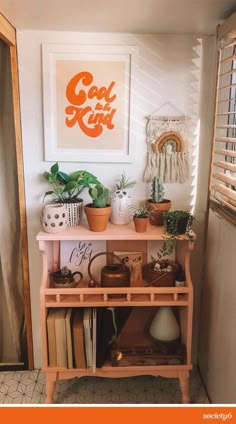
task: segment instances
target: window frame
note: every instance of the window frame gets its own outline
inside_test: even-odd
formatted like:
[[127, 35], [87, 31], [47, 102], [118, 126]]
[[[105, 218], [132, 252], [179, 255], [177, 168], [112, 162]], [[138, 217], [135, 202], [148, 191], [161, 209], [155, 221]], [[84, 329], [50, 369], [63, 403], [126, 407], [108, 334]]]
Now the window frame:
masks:
[[[233, 69], [235, 69], [235, 73], [231, 73], [230, 82], [230, 86], [235, 83], [235, 86], [229, 87], [228, 94], [228, 98], [226, 95], [226, 100], [228, 100], [227, 107], [228, 113], [232, 111], [230, 103], [234, 100], [234, 110], [236, 113], [236, 94], [234, 99], [232, 99], [232, 92], [236, 92], [236, 17], [236, 13], [234, 13], [226, 22], [217, 28], [217, 38], [218, 48], [217, 69], [216, 86], [215, 99], [215, 109], [213, 126], [212, 147], [210, 172], [209, 187], [209, 195], [208, 200], [209, 208], [213, 210], [219, 217], [225, 219], [236, 227], [236, 202], [233, 204], [234, 210], [226, 204], [223, 203], [222, 200], [217, 199], [217, 196], [214, 191], [213, 182], [214, 175], [213, 170], [215, 166], [216, 158], [215, 148], [217, 143], [216, 138], [217, 128], [219, 113], [218, 107], [220, 84], [222, 75], [221, 73], [222, 53], [224, 49], [229, 48], [231, 42], [235, 59], [232, 59]], [[226, 130], [226, 137], [232, 137], [236, 141], [236, 114], [233, 120], [233, 124], [235, 127], [231, 128], [231, 127]], [[236, 165], [236, 156], [231, 159], [227, 159], [227, 156], [223, 156], [222, 162]], [[231, 150], [232, 143], [229, 141], [225, 143], [225, 150], [230, 150], [235, 151], [235, 156], [236, 154], [236, 142], [234, 146]], [[231, 125], [231, 115], [226, 114], [227, 118], [226, 125]], [[232, 171], [223, 169], [226, 176]], [[230, 190], [236, 190], [236, 186], [233, 185], [234, 189], [231, 184]], [[236, 178], [236, 174], [232, 177]], [[232, 132], [233, 137], [231, 136]]]

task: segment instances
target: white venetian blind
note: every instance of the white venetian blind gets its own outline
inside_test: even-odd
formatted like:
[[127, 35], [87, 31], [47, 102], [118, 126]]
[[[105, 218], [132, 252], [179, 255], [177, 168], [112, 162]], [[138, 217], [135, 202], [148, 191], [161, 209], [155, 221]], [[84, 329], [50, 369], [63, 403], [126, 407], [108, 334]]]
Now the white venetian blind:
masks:
[[219, 48], [218, 65], [216, 100], [214, 129], [213, 138], [213, 155], [211, 181], [210, 194], [211, 200], [228, 209], [232, 212], [236, 214], [236, 33], [231, 32], [230, 36], [221, 39]]

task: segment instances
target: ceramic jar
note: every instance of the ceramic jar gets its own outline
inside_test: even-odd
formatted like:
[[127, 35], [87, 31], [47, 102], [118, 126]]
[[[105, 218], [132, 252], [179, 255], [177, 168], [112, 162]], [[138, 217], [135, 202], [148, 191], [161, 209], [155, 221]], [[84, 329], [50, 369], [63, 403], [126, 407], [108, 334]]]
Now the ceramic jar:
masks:
[[68, 213], [65, 205], [63, 204], [47, 204], [49, 205], [45, 205], [41, 211], [41, 224], [44, 231], [50, 233], [56, 233], [64, 231], [67, 227], [68, 223]]
[[132, 207], [131, 198], [128, 190], [117, 190], [113, 192], [111, 202], [112, 209], [111, 218], [110, 218], [112, 223], [115, 224], [122, 225], [127, 224], [130, 222], [132, 215]]

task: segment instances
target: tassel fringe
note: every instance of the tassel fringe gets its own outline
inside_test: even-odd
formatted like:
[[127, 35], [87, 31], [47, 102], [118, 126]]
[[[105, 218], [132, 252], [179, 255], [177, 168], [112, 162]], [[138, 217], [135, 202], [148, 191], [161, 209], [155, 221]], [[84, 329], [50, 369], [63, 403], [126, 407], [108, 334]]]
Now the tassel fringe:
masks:
[[147, 163], [144, 174], [143, 178], [145, 182], [151, 182], [154, 176], [159, 176], [163, 182], [168, 183], [173, 183], [175, 182], [180, 183], [184, 183], [189, 177], [189, 168], [190, 166], [188, 153], [184, 152], [180, 152], [169, 154], [163, 153], [147, 152]]

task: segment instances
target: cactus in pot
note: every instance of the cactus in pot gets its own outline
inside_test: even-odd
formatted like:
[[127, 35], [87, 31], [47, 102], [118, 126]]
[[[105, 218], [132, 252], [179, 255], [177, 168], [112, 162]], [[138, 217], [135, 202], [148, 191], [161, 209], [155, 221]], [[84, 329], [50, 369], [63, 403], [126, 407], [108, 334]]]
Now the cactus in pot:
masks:
[[147, 206], [148, 210], [152, 211], [149, 218], [151, 224], [154, 225], [160, 226], [164, 225], [163, 213], [164, 211], [168, 211], [171, 207], [171, 201], [167, 199], [164, 198], [164, 193], [165, 195], [163, 183], [159, 177], [155, 176], [152, 180], [151, 185], [151, 197], [147, 202]]
[[87, 204], [84, 209], [86, 214], [90, 231], [103, 231], [106, 229], [110, 214], [111, 214], [111, 206], [106, 202], [110, 192], [109, 189], [105, 187], [100, 183], [89, 189], [89, 194], [92, 199], [92, 203]]
[[97, 184], [96, 186], [89, 189], [89, 194], [93, 200], [93, 207], [100, 208], [105, 208], [107, 205], [106, 200], [109, 195], [109, 189], [100, 184]]
[[151, 184], [152, 193], [151, 194], [152, 202], [155, 203], [159, 203], [163, 201], [164, 193], [164, 188], [163, 184], [159, 178], [158, 177], [154, 177]]

